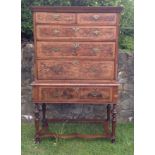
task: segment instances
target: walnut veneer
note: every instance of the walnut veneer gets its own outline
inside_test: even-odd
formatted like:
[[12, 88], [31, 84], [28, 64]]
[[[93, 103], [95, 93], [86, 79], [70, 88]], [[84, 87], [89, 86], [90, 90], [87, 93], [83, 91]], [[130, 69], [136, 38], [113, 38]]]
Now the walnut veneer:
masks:
[[[118, 60], [118, 45], [119, 23], [119, 18], [122, 7], [32, 7], [33, 14], [34, 32], [35, 54], [35, 63], [34, 82], [32, 83], [33, 91], [33, 96], [32, 100], [35, 105], [35, 126], [36, 130], [35, 137], [36, 142], [40, 142], [40, 138], [48, 137], [69, 138], [77, 137], [78, 138], [110, 138], [114, 143], [115, 139], [116, 113], [116, 106], [118, 95], [117, 70]], [[104, 133], [100, 135], [82, 135], [77, 133], [68, 135], [60, 135], [48, 132], [48, 123], [51, 119], [46, 118], [46, 104], [58, 104], [60, 103], [81, 104], [107, 104], [107, 119], [101, 122], [104, 126]], [[40, 127], [40, 105], [42, 112], [42, 127]], [[112, 122], [112, 127], [110, 130], [110, 122]], [[109, 119], [111, 115], [113, 119]], [[89, 122], [92, 120], [88, 120], [85, 122]], [[93, 121], [98, 122], [99, 120], [95, 120]], [[113, 106], [111, 111], [111, 105]]]

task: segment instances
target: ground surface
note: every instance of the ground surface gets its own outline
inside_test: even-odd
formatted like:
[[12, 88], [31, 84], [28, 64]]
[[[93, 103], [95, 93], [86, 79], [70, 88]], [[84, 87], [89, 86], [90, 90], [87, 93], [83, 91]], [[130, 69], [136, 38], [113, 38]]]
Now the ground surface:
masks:
[[[21, 128], [22, 132], [22, 146], [21, 144], [22, 155], [133, 155], [134, 140], [133, 139], [133, 124], [129, 123], [123, 124], [118, 124], [117, 129], [117, 139], [115, 144], [112, 144], [109, 140], [101, 139], [92, 140], [76, 139], [62, 140], [64, 139], [43, 139], [41, 143], [39, 144], [35, 144], [33, 139], [34, 135], [34, 125], [31, 123], [23, 123]], [[52, 127], [52, 131], [56, 132], [57, 133], [73, 133], [77, 132], [90, 134], [97, 133], [102, 133], [102, 126], [98, 124], [99, 125], [91, 124], [71, 124], [55, 123], [50, 126], [50, 130]]]

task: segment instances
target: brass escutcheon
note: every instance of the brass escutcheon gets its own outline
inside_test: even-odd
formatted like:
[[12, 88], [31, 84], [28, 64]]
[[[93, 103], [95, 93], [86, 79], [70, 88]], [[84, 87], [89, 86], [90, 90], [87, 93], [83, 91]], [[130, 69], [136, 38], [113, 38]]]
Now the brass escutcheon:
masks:
[[76, 53], [78, 48], [80, 47], [79, 43], [73, 43], [73, 49], [71, 51], [73, 55], [77, 55], [77, 53]]
[[79, 43], [73, 43], [73, 48], [76, 49], [80, 47]]
[[54, 29], [53, 32], [54, 35], [56, 35], [60, 33], [61, 32], [57, 29]]

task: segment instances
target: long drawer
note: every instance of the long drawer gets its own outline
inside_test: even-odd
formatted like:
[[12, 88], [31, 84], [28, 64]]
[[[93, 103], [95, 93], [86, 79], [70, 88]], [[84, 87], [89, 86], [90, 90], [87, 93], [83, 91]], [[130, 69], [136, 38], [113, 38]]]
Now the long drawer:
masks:
[[115, 71], [114, 70], [114, 61], [110, 61], [84, 60], [77, 60], [79, 59], [72, 60], [58, 59], [56, 60], [37, 60], [37, 65], [38, 79], [41, 80], [50, 80], [63, 79], [65, 80], [70, 79], [75, 79], [80, 80], [85, 79], [92, 80], [96, 79], [100, 79], [105, 80], [103, 79], [113, 80], [114, 78]]
[[114, 59], [115, 55], [115, 42], [91, 42], [93, 43], [87, 42], [39, 42], [38, 40], [36, 47], [37, 45], [37, 52], [36, 50], [37, 56], [37, 58], [45, 59], [48, 58], [48, 59], [56, 57], [63, 58], [61, 57], [67, 58], [71, 57], [76, 58], [90, 58], [105, 59], [103, 60], [110, 59]]
[[[117, 95], [118, 91], [116, 86], [109, 86], [111, 87], [105, 86], [83, 86], [65, 86], [61, 85], [63, 86], [39, 86], [33, 87], [33, 101], [45, 102], [56, 103], [62, 103], [60, 102], [67, 103], [88, 103], [101, 103], [112, 102], [117, 99]], [[39, 95], [34, 95], [37, 94]]]
[[76, 41], [74, 40], [83, 41], [106, 41], [104, 40], [111, 41], [116, 40], [116, 27], [114, 26], [91, 26], [93, 27], [87, 26], [64, 26], [56, 25], [58, 26], [50, 25], [37, 25], [36, 28], [36, 39], [41, 40], [55, 40], [53, 41], [59, 40]]

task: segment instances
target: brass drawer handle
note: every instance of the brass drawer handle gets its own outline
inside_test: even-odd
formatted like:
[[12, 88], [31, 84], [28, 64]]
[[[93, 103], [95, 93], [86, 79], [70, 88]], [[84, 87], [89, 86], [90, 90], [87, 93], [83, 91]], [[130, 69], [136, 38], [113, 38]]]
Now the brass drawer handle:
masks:
[[51, 98], [57, 98], [61, 96], [61, 92], [57, 90], [56, 90], [51, 93], [53, 94], [49, 94]]
[[96, 47], [97, 48], [92, 48], [92, 51], [95, 53], [100, 52], [100, 49]]
[[52, 16], [54, 20], [59, 20], [60, 19], [60, 15], [59, 14], [55, 14]]
[[60, 51], [60, 48], [56, 48], [48, 47], [44, 47], [46, 48], [42, 48], [46, 51], [52, 52], [56, 52]]
[[94, 91], [89, 93], [88, 92], [88, 97], [96, 97], [94, 98], [98, 97], [96, 98], [102, 98], [102, 94], [98, 92]]
[[91, 17], [95, 20], [97, 20], [101, 17], [98, 15], [94, 15]]
[[60, 51], [60, 49], [58, 48], [51, 48], [51, 51], [56, 52]]
[[77, 60], [75, 60], [71, 63], [73, 63], [73, 65], [79, 65], [79, 61]]
[[93, 34], [97, 36], [100, 35], [100, 31], [99, 30], [95, 30], [94, 29]]
[[94, 66], [90, 68], [89, 67], [88, 72], [97, 73], [99, 72], [98, 68], [97, 68]]
[[41, 20], [43, 20], [43, 17], [40, 15], [38, 15], [38, 19]]
[[59, 74], [63, 72], [63, 67], [62, 66], [58, 64], [59, 65], [54, 65], [50, 67], [50, 70], [56, 74]]
[[79, 31], [80, 28], [78, 27], [74, 27], [71, 29], [75, 32]]

